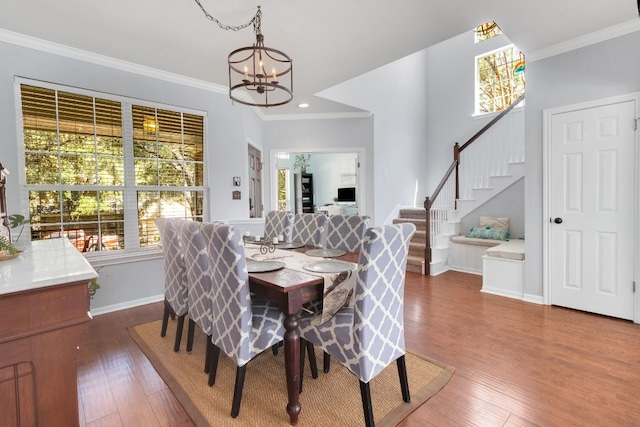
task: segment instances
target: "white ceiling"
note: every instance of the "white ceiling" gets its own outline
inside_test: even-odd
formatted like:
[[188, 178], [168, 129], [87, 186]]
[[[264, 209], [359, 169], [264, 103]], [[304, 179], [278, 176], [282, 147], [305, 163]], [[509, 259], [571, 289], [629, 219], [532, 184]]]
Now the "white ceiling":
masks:
[[[484, 22], [495, 20], [509, 38], [527, 55], [612, 27], [638, 20], [637, 0], [328, 0], [319, 1], [300, 0], [200, 0], [209, 13], [227, 25], [245, 24], [253, 17], [259, 4], [262, 8], [262, 30], [266, 46], [282, 50], [294, 60], [294, 101], [284, 106], [262, 110], [266, 114], [321, 114], [354, 112], [359, 110], [314, 96], [314, 94], [359, 75], [467, 31]], [[207, 19], [193, 0], [0, 0], [0, 28], [80, 49], [226, 87], [228, 78], [227, 57], [230, 51], [253, 43], [255, 39], [252, 27], [237, 32], [225, 31]], [[295, 106], [302, 101], [312, 106], [304, 111]]]

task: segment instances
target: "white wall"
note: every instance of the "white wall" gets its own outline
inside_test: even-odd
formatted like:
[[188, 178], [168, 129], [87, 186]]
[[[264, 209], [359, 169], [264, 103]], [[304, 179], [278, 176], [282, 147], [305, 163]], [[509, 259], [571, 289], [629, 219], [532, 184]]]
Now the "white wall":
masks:
[[636, 32], [624, 36], [527, 64], [526, 74], [527, 80], [525, 118], [525, 129], [526, 137], [525, 202], [526, 218], [525, 222], [526, 276], [526, 294], [542, 296], [542, 267], [543, 221], [548, 220], [542, 216], [543, 189], [542, 184], [543, 163], [542, 154], [542, 111], [547, 109], [636, 92], [640, 91], [640, 32]]

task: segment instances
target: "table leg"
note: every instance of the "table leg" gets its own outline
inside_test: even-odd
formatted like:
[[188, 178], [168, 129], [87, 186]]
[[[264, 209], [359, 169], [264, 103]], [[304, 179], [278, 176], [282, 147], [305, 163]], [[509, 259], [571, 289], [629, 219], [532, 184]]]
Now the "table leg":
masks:
[[298, 326], [298, 320], [297, 313], [293, 315], [287, 315], [284, 321], [284, 326], [286, 331], [284, 337], [285, 349], [285, 364], [287, 385], [288, 397], [287, 412], [290, 417], [290, 424], [296, 426], [301, 408], [299, 401], [300, 360], [300, 336]]

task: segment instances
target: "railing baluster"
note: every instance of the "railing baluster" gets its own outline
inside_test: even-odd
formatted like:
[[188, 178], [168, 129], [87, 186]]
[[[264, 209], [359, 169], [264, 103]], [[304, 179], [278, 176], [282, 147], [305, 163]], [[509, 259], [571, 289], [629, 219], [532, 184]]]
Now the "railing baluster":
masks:
[[[457, 142], [454, 146], [454, 159], [431, 197], [425, 197], [424, 207], [426, 212], [425, 274], [430, 276], [430, 264], [432, 260], [432, 248], [436, 238], [444, 232], [444, 224], [449, 221], [449, 212], [457, 209], [457, 200], [462, 199], [471, 199], [473, 195], [473, 188], [489, 188], [490, 176], [503, 176], [509, 174], [508, 163], [524, 161], [524, 114], [522, 110], [511, 114], [500, 129], [492, 128], [495, 123], [502, 119], [518, 104], [525, 98], [524, 94], [505, 109], [465, 143], [461, 147]], [[472, 145], [475, 141], [479, 142]]]

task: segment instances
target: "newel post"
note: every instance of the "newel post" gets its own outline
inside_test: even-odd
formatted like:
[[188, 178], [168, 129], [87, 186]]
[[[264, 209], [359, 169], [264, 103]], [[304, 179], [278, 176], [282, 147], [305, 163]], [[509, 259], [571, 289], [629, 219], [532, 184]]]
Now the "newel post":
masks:
[[460, 161], [460, 147], [457, 141], [454, 145], [453, 152], [453, 159], [456, 164], [455, 173], [455, 195], [454, 206], [457, 210], [457, 201], [459, 198], [459, 173], [458, 168]]
[[431, 218], [431, 201], [429, 197], [426, 197], [424, 203], [424, 207], [426, 211], [426, 221], [425, 252], [424, 256], [425, 264], [424, 275], [430, 275], [431, 249], [431, 232], [430, 228]]

